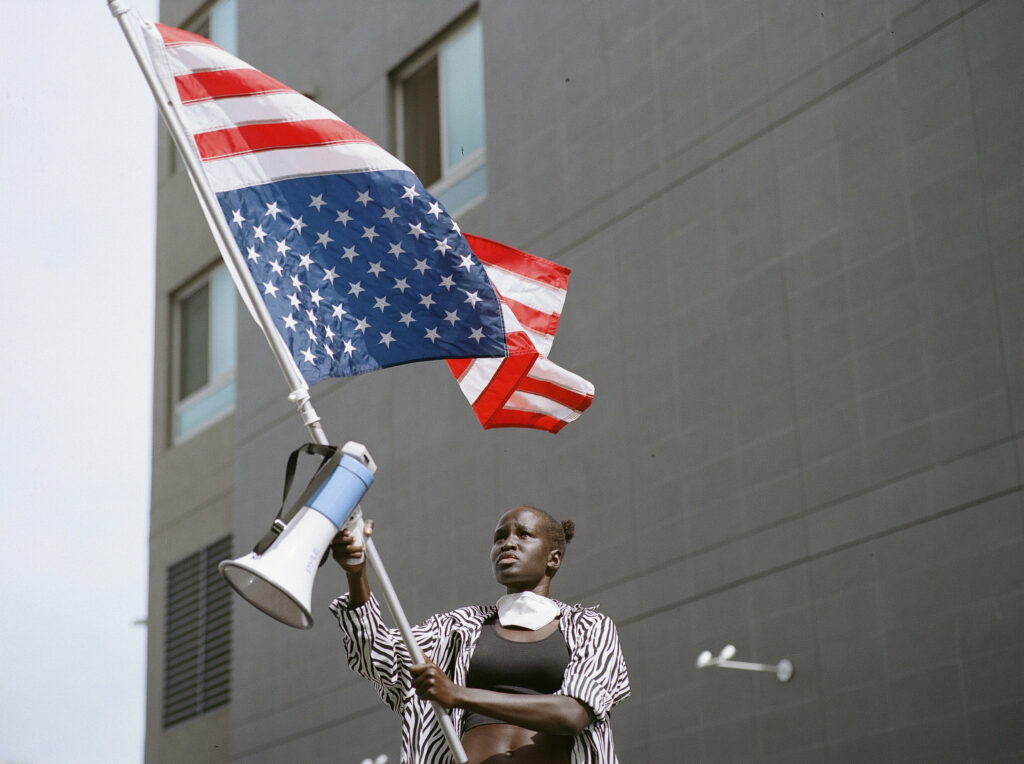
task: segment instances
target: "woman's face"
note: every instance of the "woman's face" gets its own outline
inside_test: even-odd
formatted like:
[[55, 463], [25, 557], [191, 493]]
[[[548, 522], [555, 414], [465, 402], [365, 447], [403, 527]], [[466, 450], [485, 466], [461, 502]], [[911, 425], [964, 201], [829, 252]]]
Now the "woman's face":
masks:
[[508, 512], [499, 519], [494, 535], [491, 557], [495, 578], [501, 584], [506, 586], [510, 592], [532, 590], [546, 575], [550, 567], [557, 568], [560, 563], [560, 552], [550, 548], [548, 527], [546, 518], [533, 510], [523, 507], [519, 507]]

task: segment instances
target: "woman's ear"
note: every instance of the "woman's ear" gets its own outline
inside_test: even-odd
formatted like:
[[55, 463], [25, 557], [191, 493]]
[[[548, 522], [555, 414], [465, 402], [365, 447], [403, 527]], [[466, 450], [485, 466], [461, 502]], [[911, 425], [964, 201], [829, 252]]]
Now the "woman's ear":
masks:
[[549, 550], [547, 562], [547, 569], [550, 575], [553, 575], [559, 569], [562, 559], [562, 551], [556, 548]]

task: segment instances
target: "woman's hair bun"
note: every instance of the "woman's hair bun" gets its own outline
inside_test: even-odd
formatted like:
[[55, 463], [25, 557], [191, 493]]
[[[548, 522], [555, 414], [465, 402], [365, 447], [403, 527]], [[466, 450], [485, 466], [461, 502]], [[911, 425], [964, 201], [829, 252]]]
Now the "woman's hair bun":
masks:
[[571, 520], [565, 520], [560, 523], [564, 533], [566, 543], [569, 543], [573, 538], [575, 534], [575, 523]]

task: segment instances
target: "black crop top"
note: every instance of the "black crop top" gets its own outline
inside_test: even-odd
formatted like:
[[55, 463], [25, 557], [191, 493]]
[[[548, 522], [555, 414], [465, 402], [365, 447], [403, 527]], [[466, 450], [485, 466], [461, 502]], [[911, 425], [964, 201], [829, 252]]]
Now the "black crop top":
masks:
[[[466, 687], [518, 694], [553, 694], [562, 686], [564, 672], [569, 662], [569, 651], [560, 627], [542, 640], [534, 642], [517, 642], [506, 639], [498, 634], [493, 617], [484, 622], [467, 671]], [[504, 722], [466, 710], [463, 727], [464, 731], [476, 726]]]

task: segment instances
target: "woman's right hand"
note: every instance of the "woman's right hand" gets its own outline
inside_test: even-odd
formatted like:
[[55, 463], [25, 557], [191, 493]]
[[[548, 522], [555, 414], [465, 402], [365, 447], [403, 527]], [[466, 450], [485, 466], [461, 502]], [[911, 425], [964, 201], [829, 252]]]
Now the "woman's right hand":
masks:
[[[363, 544], [357, 542], [353, 534], [346, 530], [342, 530], [333, 539], [330, 546], [332, 555], [337, 563], [348, 573], [359, 574], [364, 571], [366, 563], [365, 548]], [[365, 522], [363, 529], [363, 534], [366, 539], [372, 536], [374, 523], [370, 520]]]

